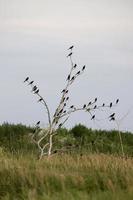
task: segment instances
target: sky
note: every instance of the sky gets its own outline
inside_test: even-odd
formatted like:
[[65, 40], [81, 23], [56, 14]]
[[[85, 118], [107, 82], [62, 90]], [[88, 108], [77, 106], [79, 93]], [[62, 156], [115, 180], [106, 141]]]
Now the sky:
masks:
[[30, 80], [34, 80], [40, 90], [40, 94], [45, 98], [49, 106], [51, 112], [53, 113], [57, 106], [61, 96], [61, 92], [66, 83], [66, 78], [70, 70], [70, 62], [67, 57], [69, 46], [74, 45], [73, 54], [73, 60], [78, 66], [77, 71], [86, 64], [86, 71], [74, 83], [71, 87], [69, 93], [70, 96], [69, 105], [81, 106], [85, 103], [92, 101], [96, 96], [98, 99], [98, 104], [114, 102], [119, 97], [120, 103], [112, 109], [100, 110], [96, 112], [97, 120], [91, 121], [88, 113], [80, 112], [74, 113], [66, 123], [66, 127], [71, 128], [76, 124], [81, 123], [91, 128], [98, 129], [112, 129], [117, 128], [115, 123], [106, 119], [109, 114], [115, 112], [117, 120], [120, 122], [120, 129], [126, 131], [133, 131], [133, 94], [132, 90], [133, 80], [133, 14], [133, 0], [58, 0], [54, 1], [50, 0], [0, 0], [0, 89], [1, 93], [0, 104], [0, 124], [7, 122], [16, 124], [21, 123], [33, 126], [37, 121], [41, 120], [41, 126], [47, 126], [47, 115], [44, 107], [38, 103], [36, 96], [31, 93], [31, 89], [25, 84], [22, 83], [25, 77], [29, 76]]

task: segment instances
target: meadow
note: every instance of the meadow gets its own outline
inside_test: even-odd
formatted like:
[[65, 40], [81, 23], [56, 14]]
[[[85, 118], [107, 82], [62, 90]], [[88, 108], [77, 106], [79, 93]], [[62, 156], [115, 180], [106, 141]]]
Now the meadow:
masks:
[[21, 125], [17, 125], [3, 124], [0, 128], [0, 199], [5, 200], [85, 200], [120, 200], [128, 200], [133, 199], [133, 147], [133, 135], [130, 133], [122, 133], [125, 156], [124, 158], [122, 157], [119, 143], [119, 139], [117, 131], [91, 130], [80, 124], [74, 127], [70, 130], [64, 129], [60, 129], [58, 135], [55, 140], [56, 146], [55, 145], [56, 152], [49, 158], [45, 156], [42, 160], [38, 160], [38, 154], [36, 146], [31, 142], [29, 134], [32, 130], [32, 128]]

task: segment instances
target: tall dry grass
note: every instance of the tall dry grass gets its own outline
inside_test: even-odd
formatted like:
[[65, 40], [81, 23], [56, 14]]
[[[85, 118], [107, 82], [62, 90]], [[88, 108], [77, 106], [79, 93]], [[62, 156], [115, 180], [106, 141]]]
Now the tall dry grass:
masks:
[[5, 153], [1, 148], [0, 153], [0, 199], [5, 200], [13, 199], [14, 200], [22, 199], [35, 200], [56, 200], [58, 199], [65, 200], [83, 199], [81, 200], [93, 199], [97, 200], [102, 199], [133, 199], [133, 159], [131, 158], [124, 159], [120, 157], [116, 157], [114, 156], [101, 154], [77, 155], [74, 156], [62, 154], [63, 155], [54, 155], [49, 158], [45, 158], [41, 161], [37, 160], [33, 155], [21, 156], [16, 158], [12, 155]]

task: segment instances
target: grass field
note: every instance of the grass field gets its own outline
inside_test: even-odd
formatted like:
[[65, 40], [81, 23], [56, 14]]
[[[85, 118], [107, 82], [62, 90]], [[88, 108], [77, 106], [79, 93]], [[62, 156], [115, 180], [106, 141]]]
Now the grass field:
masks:
[[15, 156], [9, 153], [5, 153], [1, 147], [0, 154], [0, 199], [5, 200], [49, 200], [117, 200], [133, 200], [133, 158], [128, 158], [124, 159], [120, 157], [110, 155], [100, 154], [72, 155], [62, 154], [58, 155], [54, 155], [49, 158], [44, 157], [41, 161], [37, 160], [35, 156], [31, 154]]

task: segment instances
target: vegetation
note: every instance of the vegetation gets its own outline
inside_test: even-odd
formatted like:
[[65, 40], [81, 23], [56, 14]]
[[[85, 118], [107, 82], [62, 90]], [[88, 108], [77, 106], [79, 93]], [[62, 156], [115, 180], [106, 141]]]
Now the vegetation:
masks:
[[124, 158], [120, 156], [120, 149], [118, 132], [116, 131], [92, 130], [80, 124], [69, 130], [65, 129], [59, 129], [55, 139], [58, 141], [55, 141], [56, 145], [53, 154], [50, 158], [46, 156], [40, 161], [38, 158], [38, 150], [29, 138], [31, 138], [31, 133], [34, 129], [33, 128], [24, 126], [20, 124], [18, 125], [13, 125], [6, 123], [0, 126], [0, 199], [5, 200], [63, 200], [69, 199], [72, 200], [102, 200], [107, 199], [112, 200], [116, 199], [127, 200], [133, 199], [133, 158], [132, 160], [133, 152], [133, 135], [130, 133], [121, 133], [123, 141], [126, 157]]

